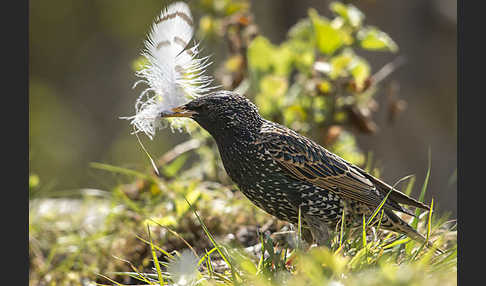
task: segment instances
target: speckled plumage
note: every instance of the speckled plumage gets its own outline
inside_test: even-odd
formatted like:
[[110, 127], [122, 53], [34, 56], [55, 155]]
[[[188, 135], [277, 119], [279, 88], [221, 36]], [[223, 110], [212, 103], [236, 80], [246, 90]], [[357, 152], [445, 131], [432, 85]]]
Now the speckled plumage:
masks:
[[[333, 230], [340, 222], [344, 207], [347, 227], [359, 226], [362, 222], [362, 215], [369, 217], [391, 189], [390, 186], [327, 150], [311, 140], [279, 124], [264, 119], [259, 115], [257, 107], [244, 97], [233, 93], [222, 91], [195, 99], [177, 110], [183, 116], [191, 117], [210, 133], [216, 141], [224, 167], [230, 177], [248, 199], [263, 210], [279, 219], [296, 224], [300, 207], [304, 225], [310, 228], [318, 244], [326, 243], [329, 229]], [[423, 241], [423, 237], [392, 211], [410, 213], [400, 203], [428, 210], [427, 206], [393, 189], [384, 207], [384, 214], [381, 224], [383, 228], [406, 234], [414, 239]]]

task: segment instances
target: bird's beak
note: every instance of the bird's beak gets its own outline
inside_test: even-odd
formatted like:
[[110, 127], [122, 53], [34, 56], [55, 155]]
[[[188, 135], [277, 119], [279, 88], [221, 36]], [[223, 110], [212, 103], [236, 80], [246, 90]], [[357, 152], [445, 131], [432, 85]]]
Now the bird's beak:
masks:
[[177, 107], [171, 109], [167, 111], [163, 111], [160, 115], [164, 118], [173, 117], [192, 117], [192, 115], [197, 114], [197, 112], [190, 110], [186, 109], [185, 105]]

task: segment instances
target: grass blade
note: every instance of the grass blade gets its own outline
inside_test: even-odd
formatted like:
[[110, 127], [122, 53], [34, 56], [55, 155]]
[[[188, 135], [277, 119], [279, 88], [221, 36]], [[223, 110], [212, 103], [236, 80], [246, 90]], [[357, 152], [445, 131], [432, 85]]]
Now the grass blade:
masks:
[[159, 281], [160, 286], [166, 285], [165, 284], [162, 275], [159, 262], [156, 253], [155, 248], [153, 245], [149, 226], [147, 224], [147, 227], [149, 239], [151, 250], [152, 255], [156, 269]]
[[366, 162], [366, 164], [364, 168], [365, 171], [369, 173], [371, 173], [372, 163], [373, 157], [373, 153], [372, 151], [368, 151]]
[[344, 204], [341, 220], [340, 232], [339, 245], [339, 249], [341, 249], [342, 245], [343, 238], [344, 234], [345, 215], [346, 208], [346, 204]]
[[409, 242], [411, 240], [408, 236], [407, 238], [400, 239], [393, 242], [384, 246], [383, 245], [383, 249], [386, 249], [394, 247], [398, 245], [399, 245]]
[[211, 262], [211, 258], [210, 253], [215, 250], [217, 249], [213, 248], [210, 252], [206, 251], [206, 255], [205, 255], [207, 263], [208, 272], [209, 272], [210, 279], [213, 279], [213, 274], [214, 270]]
[[299, 249], [299, 251], [302, 247], [301, 243], [302, 239], [302, 229], [301, 212], [301, 208], [299, 205], [298, 214], [298, 227], [297, 244], [297, 249]]
[[[153, 246], [157, 249], [157, 250], [161, 252], [165, 255], [169, 257], [171, 259], [175, 258], [174, 257], [173, 255], [161, 248], [156, 245]], [[142, 241], [148, 244], [150, 244], [150, 242], [137, 235], [136, 234], [136, 238], [137, 238]]]
[[428, 219], [427, 229], [426, 238], [426, 244], [429, 240], [429, 235], [430, 237], [432, 223], [431, 220], [433, 211], [434, 201], [432, 197], [430, 208]]
[[158, 170], [157, 166], [149, 153], [146, 149], [141, 140], [136, 132], [134, 132], [138, 140], [138, 142], [142, 149], [145, 153], [149, 159], [155, 172], [159, 177], [160, 175], [160, 174]]
[[232, 276], [233, 276], [233, 280], [236, 281], [236, 273], [234, 269], [234, 267], [230, 261], [229, 257], [224, 253], [221, 247], [216, 241], [212, 235], [209, 231], [197, 212], [190, 203], [184, 195], [184, 198], [191, 209], [195, 215], [202, 227], [205, 233], [210, 240], [213, 245], [226, 263], [230, 267]]
[[380, 204], [375, 210], [373, 213], [366, 222], [365, 225], [366, 226], [370, 224], [370, 223], [374, 218], [377, 214], [382, 208], [386, 202], [386, 201], [393, 190], [392, 188], [387, 194]]
[[214, 253], [212, 252], [217, 251], [217, 250], [215, 247], [213, 248], [209, 251], [206, 251], [206, 254], [202, 257], [200, 259], [198, 263], [198, 265], [199, 267], [202, 263], [203, 262], [208, 258], [206, 257], [209, 257], [211, 253]]
[[152, 176], [133, 170], [108, 164], [95, 162], [91, 162], [90, 165], [93, 168], [104, 170], [109, 172], [122, 174], [148, 180], [153, 181], [155, 180]]
[[[410, 178], [412, 178], [415, 176], [413, 175], [409, 175], [400, 179], [396, 182], [395, 183], [387, 194], [384, 198], [380, 204], [374, 211], [372, 215], [368, 220], [366, 224], [369, 225], [370, 223], [373, 219], [378, 213], [382, 208], [386, 202], [388, 198], [391, 193], [399, 183]], [[380, 221], [381, 223], [381, 220]]]
[[431, 220], [433, 209], [433, 199], [432, 199], [429, 213], [428, 217], [428, 221], [427, 228], [426, 238], [422, 245], [420, 247], [414, 254], [411, 258], [410, 260], [412, 261], [415, 260], [415, 259], [422, 250], [423, 249], [427, 246], [429, 242], [429, 238], [431, 230]]
[[[126, 286], [128, 285], [121, 284], [117, 282], [102, 274], [98, 274], [100, 273], [96, 274], [106, 279], [115, 284], [119, 286]], [[103, 284], [98, 284], [101, 285]]]
[[[114, 255], [111, 256], [114, 257], [114, 258], [124, 262], [127, 263], [134, 272], [129, 274], [130, 276], [140, 281], [142, 281], [150, 284], [150, 281], [145, 278], [144, 275], [140, 273], [136, 267], [129, 261], [121, 258]], [[118, 272], [117, 274], [119, 274]]]
[[367, 246], [366, 231], [366, 223], [365, 216], [363, 213], [362, 230], [362, 238], [363, 248], [367, 249], [366, 248]]
[[410, 196], [411, 193], [414, 185], [415, 184], [416, 176], [414, 175], [410, 175], [412, 176], [404, 192], [404, 194], [405, 194], [409, 196]]
[[382, 208], [381, 212], [377, 227], [377, 229], [375, 230], [379, 231], [380, 229], [381, 223], [384, 215], [384, 211]]
[[[422, 202], [424, 201], [425, 195], [427, 188], [430, 176], [431, 170], [431, 151], [429, 146], [428, 159], [428, 167], [426, 175], [421, 191], [419, 198], [419, 201]], [[412, 222], [411, 225], [414, 229], [417, 229], [418, 224], [419, 220], [418, 217], [420, 213], [420, 209], [417, 208], [415, 211], [415, 217], [414, 217]]]
[[153, 222], [161, 227], [165, 229], [169, 232], [183, 241], [193, 253], [196, 257], [198, 257], [197, 253], [189, 243], [179, 234], [175, 231], [166, 226], [162, 225], [158, 222], [152, 219], [149, 219]]

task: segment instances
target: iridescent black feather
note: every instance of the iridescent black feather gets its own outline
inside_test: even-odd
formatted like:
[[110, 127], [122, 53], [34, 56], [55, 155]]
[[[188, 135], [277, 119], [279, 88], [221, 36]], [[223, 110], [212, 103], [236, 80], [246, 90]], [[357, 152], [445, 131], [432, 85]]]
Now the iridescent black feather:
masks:
[[310, 228], [318, 243], [325, 243], [328, 229], [334, 229], [340, 221], [345, 207], [346, 226], [351, 227], [362, 224], [362, 215], [369, 217], [391, 190], [391, 192], [383, 207], [385, 211], [381, 224], [383, 228], [409, 235], [413, 239], [424, 241], [423, 237], [393, 212], [396, 211], [414, 215], [399, 204], [408, 205], [428, 210], [428, 206], [400, 192], [356, 166], [348, 162], [309, 139], [279, 124], [264, 119], [259, 115], [257, 107], [247, 99], [234, 93], [221, 91], [194, 100], [183, 106], [183, 110], [192, 112], [191, 117], [210, 133], [216, 141], [224, 167], [230, 177], [253, 203], [275, 217], [297, 224], [298, 210], [300, 208], [305, 225]]

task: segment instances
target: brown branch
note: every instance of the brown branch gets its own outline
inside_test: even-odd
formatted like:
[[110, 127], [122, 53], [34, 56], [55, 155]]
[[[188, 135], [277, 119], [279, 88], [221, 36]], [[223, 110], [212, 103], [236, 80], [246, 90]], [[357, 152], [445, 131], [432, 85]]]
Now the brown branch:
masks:
[[394, 60], [384, 65], [380, 70], [370, 77], [371, 81], [371, 85], [376, 85], [383, 80], [399, 67], [405, 63], [405, 59], [403, 56], [399, 56]]
[[173, 148], [167, 152], [161, 157], [159, 158], [157, 162], [158, 166], [161, 166], [166, 164], [170, 162], [182, 154], [195, 149], [199, 147], [201, 144], [200, 140], [196, 139], [192, 139], [177, 145]]

